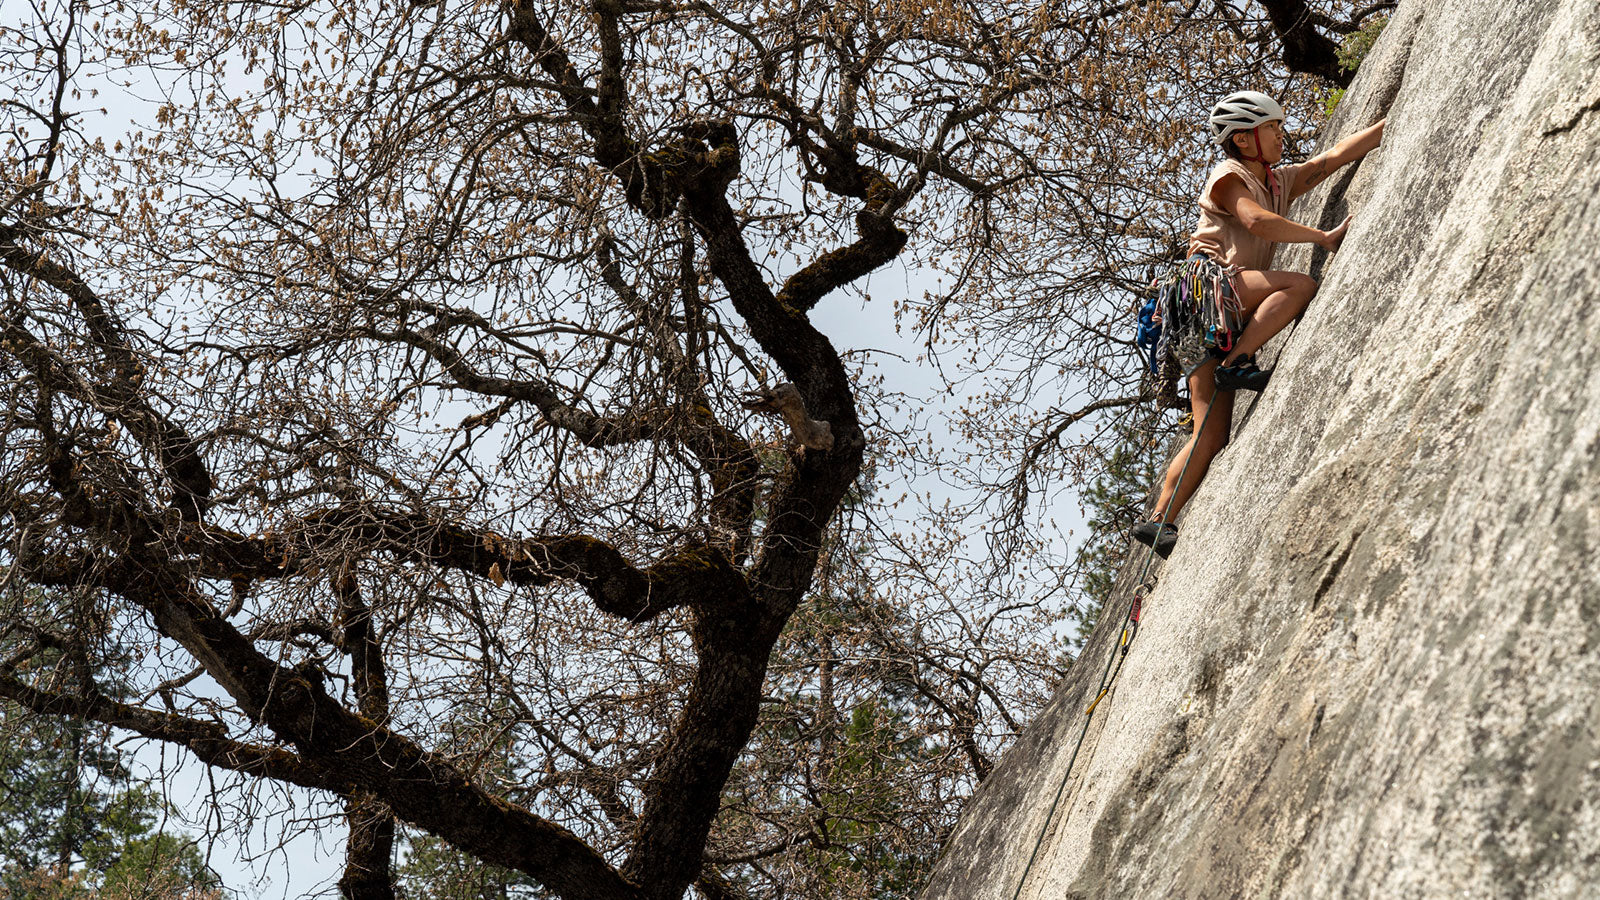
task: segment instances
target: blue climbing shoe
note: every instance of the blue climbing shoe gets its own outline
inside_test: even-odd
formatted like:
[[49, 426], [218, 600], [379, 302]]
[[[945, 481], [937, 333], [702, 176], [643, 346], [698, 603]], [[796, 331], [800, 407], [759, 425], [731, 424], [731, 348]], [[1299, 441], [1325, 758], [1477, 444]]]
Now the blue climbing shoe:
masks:
[[1271, 370], [1263, 371], [1256, 364], [1253, 356], [1239, 358], [1232, 366], [1218, 366], [1215, 375], [1215, 383], [1218, 390], [1242, 390], [1261, 391], [1266, 387], [1271, 375]]
[[1178, 539], [1178, 529], [1174, 524], [1148, 521], [1134, 525], [1130, 532], [1135, 539], [1146, 545], [1153, 546], [1157, 555], [1164, 559], [1168, 557]]

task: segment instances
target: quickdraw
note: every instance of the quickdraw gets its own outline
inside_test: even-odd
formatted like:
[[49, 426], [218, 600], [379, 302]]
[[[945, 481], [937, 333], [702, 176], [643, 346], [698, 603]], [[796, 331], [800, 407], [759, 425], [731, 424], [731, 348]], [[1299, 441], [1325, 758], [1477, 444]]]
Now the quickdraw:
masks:
[[1184, 329], [1192, 328], [1201, 334], [1205, 343], [1224, 352], [1231, 350], [1238, 335], [1243, 329], [1246, 317], [1232, 280], [1239, 270], [1235, 267], [1226, 267], [1202, 255], [1197, 255], [1168, 269], [1151, 283], [1154, 303], [1150, 305], [1149, 325], [1144, 331], [1147, 340], [1154, 337], [1152, 360], [1157, 360], [1170, 350], [1171, 344]]
[[1163, 408], [1183, 408], [1188, 405], [1178, 399], [1178, 384], [1183, 374], [1173, 351], [1174, 343], [1188, 329], [1194, 329], [1205, 343], [1224, 355], [1233, 349], [1246, 318], [1233, 281], [1238, 269], [1221, 265], [1203, 256], [1197, 256], [1183, 262], [1167, 266], [1151, 281], [1149, 294], [1138, 304], [1135, 342], [1146, 365], [1156, 380], [1158, 401]]

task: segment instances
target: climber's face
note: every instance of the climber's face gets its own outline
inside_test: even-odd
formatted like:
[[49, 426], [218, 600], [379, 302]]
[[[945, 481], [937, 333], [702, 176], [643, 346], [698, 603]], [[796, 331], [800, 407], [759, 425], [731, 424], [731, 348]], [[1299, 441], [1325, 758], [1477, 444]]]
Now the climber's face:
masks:
[[[1246, 159], [1258, 159], [1269, 165], [1275, 165], [1282, 160], [1283, 141], [1282, 120], [1270, 120], [1252, 131], [1237, 132], [1233, 138]], [[1256, 141], [1259, 134], [1259, 147]]]

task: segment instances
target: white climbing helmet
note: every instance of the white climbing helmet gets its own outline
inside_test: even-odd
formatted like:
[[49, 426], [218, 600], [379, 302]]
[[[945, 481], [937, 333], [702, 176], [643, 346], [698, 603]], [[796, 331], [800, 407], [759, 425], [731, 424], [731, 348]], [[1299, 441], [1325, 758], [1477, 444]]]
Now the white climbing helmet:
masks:
[[1212, 110], [1209, 121], [1216, 142], [1222, 145], [1233, 133], [1250, 130], [1271, 120], [1282, 120], [1286, 117], [1280, 104], [1264, 93], [1246, 90], [1233, 93], [1222, 100]]

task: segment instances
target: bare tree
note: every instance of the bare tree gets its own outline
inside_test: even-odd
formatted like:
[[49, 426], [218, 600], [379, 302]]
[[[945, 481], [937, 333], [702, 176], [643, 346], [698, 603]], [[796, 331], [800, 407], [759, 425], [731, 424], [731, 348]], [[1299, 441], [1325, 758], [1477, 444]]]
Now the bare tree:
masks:
[[[0, 250], [6, 397], [3, 502], [11, 584], [89, 591], [140, 649], [137, 702], [114, 700], [87, 678], [61, 690], [22, 676], [31, 647], [74, 642], [71, 632], [35, 636], [0, 670], [0, 693], [36, 710], [96, 720], [184, 747], [207, 764], [343, 796], [350, 833], [344, 892], [388, 897], [395, 817], [568, 897], [678, 897], [692, 884], [724, 891], [704, 855], [730, 773], [758, 723], [770, 653], [812, 583], [825, 531], [860, 472], [868, 443], [846, 361], [807, 315], [823, 299], [901, 254], [910, 228], [1024, 173], [1027, 136], [1000, 125], [1059, 65], [1028, 46], [1036, 25], [998, 9], [626, 4], [179, 5], [146, 13], [69, 1], [7, 31], [5, 76], [13, 86]], [[480, 729], [505, 729], [525, 763], [496, 785], [428, 726], [447, 710], [482, 710]], [[744, 393], [781, 377], [827, 440], [791, 441], [739, 405]], [[161, 100], [138, 132], [107, 136], [80, 116], [89, 94], [122, 86]]]

